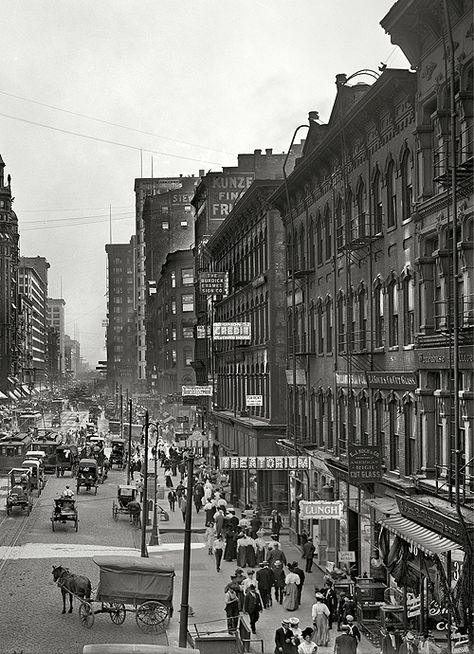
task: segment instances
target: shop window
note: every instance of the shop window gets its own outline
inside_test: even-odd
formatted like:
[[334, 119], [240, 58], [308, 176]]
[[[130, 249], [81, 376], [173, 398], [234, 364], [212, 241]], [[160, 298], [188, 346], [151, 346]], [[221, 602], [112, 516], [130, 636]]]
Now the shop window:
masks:
[[387, 226], [389, 229], [396, 226], [397, 218], [397, 207], [396, 184], [396, 171], [394, 162], [392, 159], [387, 167], [386, 180], [386, 189], [387, 211]]

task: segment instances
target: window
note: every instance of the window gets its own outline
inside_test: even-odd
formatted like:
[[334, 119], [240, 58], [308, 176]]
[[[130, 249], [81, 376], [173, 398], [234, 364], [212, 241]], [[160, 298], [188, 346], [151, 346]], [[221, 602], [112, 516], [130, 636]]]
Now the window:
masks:
[[324, 444], [324, 426], [325, 412], [324, 397], [321, 391], [318, 396], [318, 427], [317, 440], [317, 444], [322, 447]]
[[183, 325], [182, 330], [182, 337], [185, 339], [193, 339], [193, 326], [191, 325]]
[[333, 321], [332, 312], [332, 302], [330, 298], [327, 298], [325, 307], [326, 317], [326, 352], [331, 354], [333, 346], [332, 341], [333, 337], [332, 334], [333, 330], [332, 319]]
[[171, 367], [176, 367], [177, 361], [177, 353], [175, 349], [172, 349], [171, 352]]
[[324, 218], [325, 245], [325, 252], [326, 260], [330, 259], [332, 255], [332, 247], [331, 214], [329, 208], [326, 211]]
[[392, 347], [398, 346], [399, 343], [398, 332], [399, 323], [398, 325], [398, 290], [396, 281], [392, 281], [389, 285], [388, 290], [388, 299], [389, 321], [389, 346]]
[[337, 305], [337, 330], [338, 344], [338, 348], [340, 352], [344, 352], [346, 348], [345, 335], [345, 320], [344, 297], [342, 293], [338, 296]]
[[359, 290], [358, 299], [359, 328], [359, 337], [358, 342], [356, 346], [359, 350], [365, 350], [367, 346], [367, 318], [366, 297], [366, 293], [364, 288]]
[[183, 294], [181, 299], [182, 301], [182, 312], [193, 312], [194, 310], [194, 295], [192, 294]]
[[318, 215], [316, 225], [316, 237], [317, 259], [317, 264], [320, 265], [323, 263], [323, 244], [321, 219]]
[[343, 395], [340, 395], [338, 402], [339, 424], [340, 429], [339, 436], [339, 449], [340, 453], [345, 454], [347, 449], [347, 433], [346, 416], [345, 399]]
[[172, 326], [171, 329], [171, 340], [176, 341], [177, 339], [177, 331], [176, 326]]
[[355, 234], [353, 233], [354, 238], [367, 236], [366, 216], [365, 205], [365, 188], [363, 183], [361, 182], [357, 191], [356, 201], [357, 207], [357, 211], [356, 230]]
[[412, 179], [412, 174], [411, 157], [408, 148], [404, 153], [402, 158], [401, 165], [402, 201], [402, 220], [406, 220], [411, 217], [413, 188]]
[[368, 406], [367, 399], [364, 395], [360, 400], [360, 443], [363, 445], [369, 445], [368, 422]]
[[185, 348], [183, 352], [184, 356], [184, 360], [185, 366], [191, 366], [192, 358], [192, 350], [189, 348]]
[[[310, 221], [309, 232], [309, 267], [314, 269], [315, 263], [315, 231], [312, 217]], [[261, 270], [261, 267], [258, 268]]]
[[384, 329], [383, 298], [383, 291], [381, 283], [378, 283], [374, 290], [374, 310], [375, 332], [375, 347], [384, 347]]
[[380, 396], [375, 398], [375, 442], [374, 444], [379, 446], [382, 455], [383, 463], [385, 463], [385, 437], [384, 414], [384, 409], [383, 400]]
[[171, 300], [171, 312], [174, 316], [176, 313], [177, 309], [176, 300], [172, 299], [174, 300]]
[[161, 228], [164, 232], [165, 231], [169, 230], [169, 222], [167, 221], [162, 221], [161, 224]]
[[317, 323], [318, 345], [318, 354], [324, 354], [324, 343], [323, 320], [323, 306], [320, 300], [317, 307]]
[[403, 307], [404, 329], [404, 345], [410, 345], [414, 343], [415, 332], [414, 319], [414, 285], [412, 277], [408, 276], [403, 279]]
[[386, 184], [387, 206], [387, 227], [391, 228], [396, 226], [397, 218], [397, 208], [395, 168], [395, 165], [392, 159], [387, 167]]
[[383, 216], [381, 184], [381, 176], [380, 171], [377, 170], [374, 179], [372, 189], [373, 194], [374, 214], [374, 234], [382, 233], [382, 224]]
[[194, 283], [194, 273], [193, 268], [185, 268], [187, 269], [182, 269], [181, 273], [182, 279], [182, 285], [185, 286], [192, 286]]
[[417, 458], [414, 423], [414, 406], [410, 398], [404, 405], [404, 420], [405, 442], [405, 455], [406, 475], [414, 474], [417, 470]]
[[171, 271], [170, 276], [171, 284], [171, 288], [175, 288], [176, 286], [176, 273], [175, 271]]
[[334, 434], [333, 411], [333, 399], [331, 394], [329, 393], [326, 398], [327, 418], [327, 449], [333, 449], [334, 445]]
[[188, 228], [188, 224], [187, 220], [181, 220], [180, 222], [180, 226], [182, 229], [186, 229]]
[[343, 204], [340, 198], [336, 207], [336, 214], [335, 218], [336, 224], [336, 246], [339, 251], [344, 245], [345, 240], [344, 237], [343, 211]]
[[163, 205], [161, 208], [161, 213], [164, 214], [168, 214], [169, 212], [169, 207], [167, 205]]
[[388, 406], [389, 418], [389, 435], [390, 457], [390, 470], [395, 471], [399, 470], [399, 453], [400, 445], [398, 413], [398, 408], [396, 399], [391, 399]]

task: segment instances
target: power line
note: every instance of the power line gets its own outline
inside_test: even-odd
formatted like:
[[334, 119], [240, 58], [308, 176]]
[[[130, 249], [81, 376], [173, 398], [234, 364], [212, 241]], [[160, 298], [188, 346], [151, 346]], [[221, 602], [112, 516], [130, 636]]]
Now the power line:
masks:
[[[88, 207], [84, 207], [80, 208], [70, 208], [62, 209], [58, 208], [48, 209], [21, 209], [21, 213], [41, 213], [60, 212], [64, 212], [71, 211], [69, 212], [80, 211], [94, 211], [107, 210], [108, 212], [108, 207], [96, 207], [92, 208]], [[123, 205], [117, 206], [111, 205], [116, 209], [123, 209], [125, 208], [130, 209], [134, 207], [134, 205]]]
[[[88, 221], [73, 223], [69, 222], [65, 224], [60, 224], [50, 225], [38, 222], [36, 224], [39, 226], [31, 227], [21, 228], [21, 232], [40, 230], [53, 229], [60, 229], [68, 227], [81, 227], [85, 225], [104, 224], [108, 222], [110, 218], [106, 217], [104, 220]], [[116, 221], [129, 220], [134, 218], [133, 214], [129, 214], [128, 216], [116, 219]]]
[[55, 131], [65, 134], [76, 136], [103, 143], [117, 146], [137, 151], [180, 159], [203, 163], [211, 163], [219, 166], [223, 165], [222, 162], [211, 161], [209, 160], [197, 158], [158, 151], [137, 146], [135, 146], [93, 136], [86, 134], [60, 128], [3, 113], [0, 113], [1, 118], [2, 117]]
[[[48, 219], [43, 219], [32, 221], [21, 221], [21, 224], [24, 225], [44, 224], [46, 222], [50, 223], [63, 222], [68, 222], [88, 219], [93, 218], [108, 217], [109, 214], [98, 214], [96, 215], [83, 216], [79, 216], [64, 218], [53, 219], [47, 220]], [[128, 211], [126, 212], [120, 212], [113, 214], [116, 216], [121, 216], [125, 215], [130, 216], [134, 216], [133, 212]]]
[[0, 94], [48, 108], [65, 113], [112, 126], [149, 136], [193, 147], [199, 148], [230, 155], [233, 156], [237, 156], [233, 153], [227, 152], [206, 146], [199, 145], [194, 143], [152, 133], [147, 131], [141, 130], [88, 115], [58, 107], [43, 102], [20, 96], [1, 90], [0, 89]]

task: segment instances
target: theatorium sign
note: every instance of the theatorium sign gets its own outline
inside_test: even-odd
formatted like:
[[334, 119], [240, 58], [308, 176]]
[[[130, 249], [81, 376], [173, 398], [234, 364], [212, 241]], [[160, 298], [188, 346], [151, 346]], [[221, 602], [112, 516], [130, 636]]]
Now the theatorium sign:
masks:
[[299, 502], [300, 512], [300, 519], [335, 519], [340, 520], [343, 516], [343, 502], [339, 500], [335, 501], [320, 501], [322, 500], [308, 501], [302, 500]]
[[230, 457], [224, 456], [220, 458], [220, 469], [235, 469], [233, 470], [244, 469], [271, 470], [297, 470], [301, 469], [310, 470], [310, 458], [302, 456], [271, 456], [243, 457]]

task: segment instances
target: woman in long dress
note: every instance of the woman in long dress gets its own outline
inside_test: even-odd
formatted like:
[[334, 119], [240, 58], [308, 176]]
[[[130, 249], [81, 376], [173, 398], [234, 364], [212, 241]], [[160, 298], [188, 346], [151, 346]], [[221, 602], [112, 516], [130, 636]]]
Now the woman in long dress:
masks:
[[316, 601], [312, 608], [312, 618], [316, 633], [316, 645], [327, 646], [329, 641], [329, 635], [328, 620], [330, 613], [329, 609], [323, 601], [323, 596], [320, 592], [315, 594]]
[[290, 568], [290, 572], [286, 575], [285, 582], [284, 598], [283, 603], [284, 608], [290, 611], [295, 611], [298, 607], [298, 587], [300, 583], [300, 578], [296, 573], [292, 572], [292, 568]]

